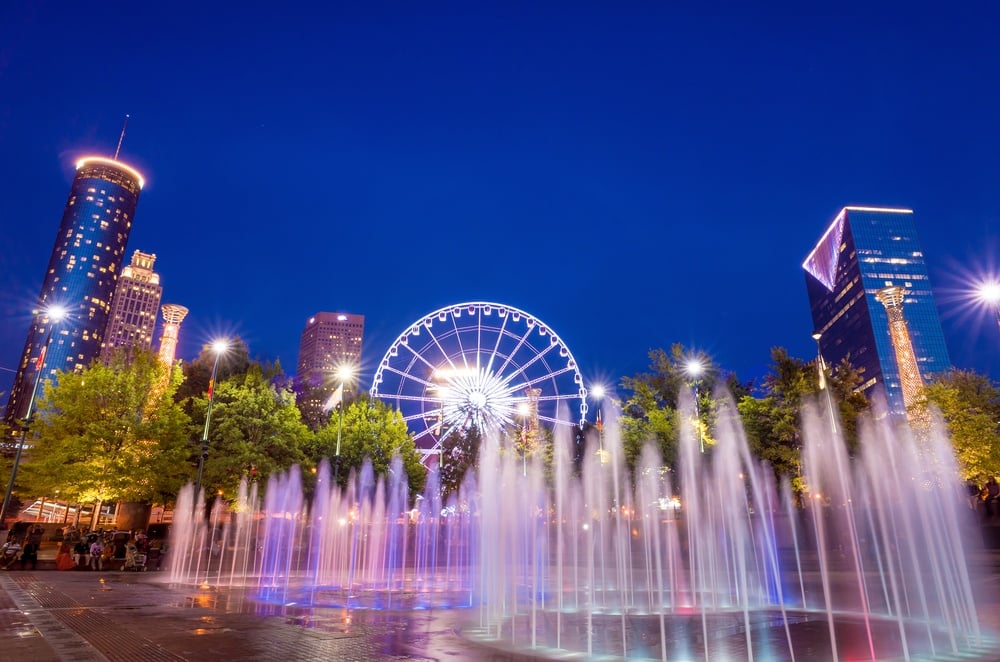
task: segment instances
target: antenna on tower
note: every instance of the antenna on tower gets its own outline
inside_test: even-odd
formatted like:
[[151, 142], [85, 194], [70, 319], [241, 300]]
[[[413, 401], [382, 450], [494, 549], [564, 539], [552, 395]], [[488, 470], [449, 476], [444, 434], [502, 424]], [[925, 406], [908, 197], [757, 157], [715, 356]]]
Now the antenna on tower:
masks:
[[130, 115], [126, 114], [122, 129], [116, 150], [114, 154], [114, 160], [118, 159], [119, 154], [122, 144]]

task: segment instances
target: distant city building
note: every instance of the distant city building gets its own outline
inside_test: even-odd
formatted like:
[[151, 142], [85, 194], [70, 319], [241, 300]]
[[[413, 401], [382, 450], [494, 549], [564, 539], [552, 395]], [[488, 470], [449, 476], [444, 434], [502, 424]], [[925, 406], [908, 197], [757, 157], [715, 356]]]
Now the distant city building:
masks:
[[111, 301], [116, 287], [141, 189], [144, 183], [140, 172], [120, 161], [103, 157], [87, 157], [79, 160], [40, 293], [35, 306], [37, 310], [28, 333], [3, 420], [9, 424], [24, 418], [33, 385], [35, 365], [49, 329], [45, 309], [50, 306], [63, 306], [68, 315], [56, 328], [42, 366], [43, 378], [51, 377], [57, 371], [72, 371], [85, 366], [100, 355], [111, 308]]
[[156, 258], [155, 254], [147, 254], [137, 250], [133, 255], [131, 263], [123, 268], [111, 302], [111, 312], [102, 343], [102, 358], [107, 359], [115, 348], [136, 346], [146, 349], [151, 348], [162, 291], [159, 276], [153, 270]]
[[[863, 380], [860, 390], [870, 398], [882, 397], [893, 414], [905, 414], [903, 388], [892, 333], [900, 334], [899, 319], [890, 320], [887, 304], [905, 311], [906, 329], [910, 340], [912, 357], [903, 363], [915, 363], [922, 381], [951, 368], [943, 333], [932, 293], [923, 252], [918, 239], [912, 210], [850, 206], [840, 211], [803, 264], [814, 326], [825, 361], [834, 367], [845, 358], [860, 372]], [[895, 287], [902, 288], [902, 294], [884, 305], [878, 301], [878, 292]], [[907, 377], [907, 389], [916, 381]]]
[[186, 307], [175, 304], [164, 304], [162, 308], [162, 315], [164, 323], [159, 348], [159, 357], [162, 362], [169, 367], [174, 363], [176, 355], [176, 348], [179, 341], [179, 332], [180, 326], [189, 311]]
[[364, 332], [364, 316], [344, 313], [319, 312], [308, 319], [301, 336], [297, 369], [297, 377], [300, 387], [299, 407], [307, 424], [313, 427], [319, 426], [325, 418], [324, 405], [338, 385], [336, 374], [338, 368], [343, 365], [355, 366], [355, 373], [360, 364], [362, 343]]

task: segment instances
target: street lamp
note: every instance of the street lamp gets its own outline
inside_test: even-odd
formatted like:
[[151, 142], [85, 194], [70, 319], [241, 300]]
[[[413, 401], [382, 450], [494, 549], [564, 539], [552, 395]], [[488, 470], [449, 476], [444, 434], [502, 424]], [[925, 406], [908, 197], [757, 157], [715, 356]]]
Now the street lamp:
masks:
[[39, 315], [50, 325], [36, 363], [36, 373], [29, 399], [20, 439], [13, 462], [8, 484], [0, 511], [0, 525], [5, 521], [8, 507], [9, 507], [17, 473], [28, 430], [32, 422], [33, 411], [38, 389], [44, 369], [46, 355], [56, 324], [65, 318], [67, 314], [67, 310], [59, 306], [51, 306]]
[[817, 346], [817, 357], [818, 385], [820, 390], [826, 392], [829, 413], [831, 424], [831, 430], [833, 434], [837, 433], [836, 419], [834, 413], [834, 408], [832, 394], [829, 388], [827, 388], [826, 374], [826, 367], [822, 352], [820, 341], [822, 333], [818, 331], [812, 334], [812, 337], [815, 341]]
[[339, 382], [338, 388], [334, 395], [335, 404], [339, 409], [337, 440], [335, 452], [335, 470], [334, 483], [336, 484], [339, 478], [340, 459], [344, 408], [343, 395], [345, 385], [353, 379], [354, 370], [352, 366], [348, 365], [341, 365], [337, 370], [336, 375]]
[[699, 388], [699, 383], [700, 377], [705, 373], [705, 366], [702, 360], [696, 357], [692, 357], [687, 360], [684, 367], [684, 371], [687, 376], [693, 380], [692, 384], [694, 391], [695, 411], [699, 434], [700, 453], [704, 453], [704, 431], [700, 417]]
[[1000, 327], [1000, 281], [994, 280], [990, 280], [979, 284], [976, 290], [976, 297], [978, 301], [991, 307], [994, 311], [998, 327]]
[[228, 341], [223, 338], [212, 343], [211, 348], [215, 355], [215, 357], [208, 387], [208, 398], [205, 424], [203, 433], [196, 485], [195, 486], [195, 499], [196, 501], [201, 490], [204, 465], [208, 455], [209, 431], [214, 398], [214, 390], [220, 358], [228, 349], [229, 345]]
[[596, 402], [597, 407], [597, 411], [595, 419], [595, 426], [598, 431], [599, 446], [598, 455], [602, 464], [605, 463], [605, 459], [603, 445], [603, 426], [601, 406], [601, 402], [606, 394], [606, 389], [603, 384], [598, 384], [591, 387], [590, 394]]

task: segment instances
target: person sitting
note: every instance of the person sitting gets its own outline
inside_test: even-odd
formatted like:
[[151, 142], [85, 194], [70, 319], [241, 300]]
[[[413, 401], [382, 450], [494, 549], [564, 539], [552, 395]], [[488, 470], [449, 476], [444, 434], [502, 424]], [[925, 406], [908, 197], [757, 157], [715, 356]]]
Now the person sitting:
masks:
[[26, 569], [26, 566], [30, 564], [32, 570], [37, 570], [38, 548], [38, 544], [29, 539], [23, 547], [20, 559], [20, 566], [22, 570]]
[[90, 562], [89, 545], [85, 540], [81, 539], [76, 542], [76, 543], [73, 549], [74, 559], [77, 567], [81, 569], [89, 568]]
[[103, 556], [105, 548], [99, 536], [97, 537], [91, 545], [89, 550], [90, 558], [90, 567], [94, 570], [103, 570]]
[[990, 476], [984, 488], [984, 518], [991, 518], [1000, 514], [1000, 486], [995, 477]]
[[62, 543], [55, 559], [57, 570], [72, 570], [76, 568], [77, 564], [71, 553], [71, 548], [68, 542]]

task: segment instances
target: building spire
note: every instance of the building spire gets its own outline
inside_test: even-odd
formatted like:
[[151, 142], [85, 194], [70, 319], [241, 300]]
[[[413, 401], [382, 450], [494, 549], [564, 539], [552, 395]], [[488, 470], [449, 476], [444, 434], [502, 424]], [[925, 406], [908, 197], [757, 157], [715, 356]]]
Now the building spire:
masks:
[[121, 148], [130, 115], [126, 114], [125, 118], [116, 150], [114, 154], [114, 160], [118, 160], [119, 153]]

